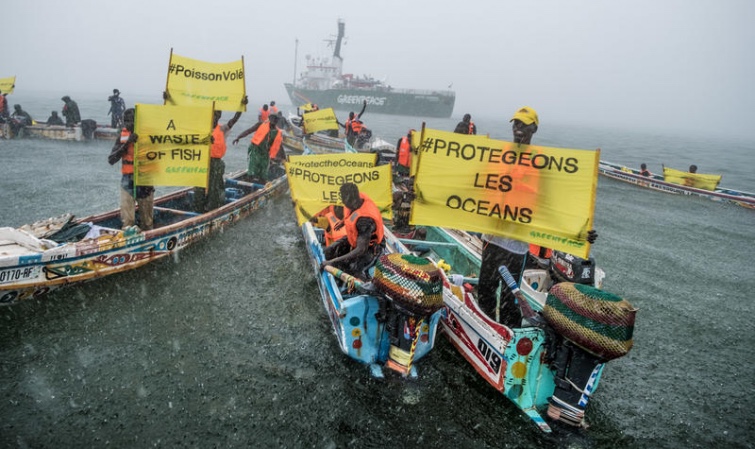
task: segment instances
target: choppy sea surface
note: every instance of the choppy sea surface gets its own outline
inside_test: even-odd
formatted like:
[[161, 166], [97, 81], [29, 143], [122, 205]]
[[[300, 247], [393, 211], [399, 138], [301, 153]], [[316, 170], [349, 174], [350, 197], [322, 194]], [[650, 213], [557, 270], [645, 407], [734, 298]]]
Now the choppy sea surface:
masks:
[[[173, 259], [0, 309], [0, 448], [106, 447], [751, 448], [755, 446], [755, 211], [694, 197], [667, 195], [600, 177], [594, 225], [600, 234], [592, 254], [608, 275], [603, 288], [626, 298], [638, 308], [633, 350], [625, 357], [609, 363], [586, 413], [591, 427], [584, 432], [557, 427], [552, 435], [544, 435], [501, 395], [484, 382], [441, 334], [433, 352], [418, 364], [419, 380], [371, 379], [367, 368], [341, 354], [321, 304], [315, 279], [288, 198], [284, 196], [246, 220], [178, 254]], [[0, 226], [17, 226], [71, 211], [81, 217], [118, 207], [119, 168], [106, 163], [112, 142], [0, 141]], [[755, 191], [752, 173], [754, 141], [549, 123], [545, 117], [532, 143], [566, 148], [601, 148], [601, 159], [636, 167], [646, 162], [652, 172], [661, 172], [661, 165], [684, 169], [694, 162], [702, 173], [723, 173], [723, 187]], [[72, 93], [11, 95], [9, 103], [20, 103], [38, 121], [61, 108], [60, 96], [69, 94], [79, 103], [83, 117], [107, 124], [108, 92], [75, 97]], [[419, 129], [422, 118], [383, 116], [368, 112], [362, 117], [375, 134], [393, 143], [410, 128]], [[427, 119], [427, 127], [451, 130], [464, 112], [471, 113], [480, 133], [510, 139], [509, 117], [475, 117], [474, 111], [457, 111], [453, 119]], [[245, 168], [246, 145], [230, 146], [225, 159], [228, 171]], [[258, 105], [252, 105], [230, 134], [231, 139], [253, 123]], [[159, 98], [130, 98], [122, 93], [129, 107], [135, 102], [162, 103]]]

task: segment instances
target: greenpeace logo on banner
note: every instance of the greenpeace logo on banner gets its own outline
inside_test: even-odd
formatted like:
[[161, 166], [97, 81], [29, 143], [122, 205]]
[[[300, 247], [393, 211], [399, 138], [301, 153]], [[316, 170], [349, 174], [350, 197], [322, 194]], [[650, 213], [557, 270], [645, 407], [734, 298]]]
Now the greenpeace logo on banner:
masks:
[[534, 238], [544, 240], [551, 242], [558, 243], [571, 247], [576, 248], [580, 248], [585, 246], [584, 242], [568, 238], [540, 232], [532, 231], [529, 235]]
[[387, 98], [385, 97], [380, 97], [357, 95], [339, 95], [337, 98], [337, 102], [340, 104], [347, 104], [360, 105], [366, 100], [369, 105], [380, 106], [384, 106]]
[[230, 70], [226, 70], [218, 72], [206, 72], [186, 67], [181, 64], [170, 63], [169, 68], [169, 74], [182, 75], [186, 78], [191, 78], [199, 80], [212, 81], [232, 81], [239, 80], [244, 78], [244, 73], [242, 69]]

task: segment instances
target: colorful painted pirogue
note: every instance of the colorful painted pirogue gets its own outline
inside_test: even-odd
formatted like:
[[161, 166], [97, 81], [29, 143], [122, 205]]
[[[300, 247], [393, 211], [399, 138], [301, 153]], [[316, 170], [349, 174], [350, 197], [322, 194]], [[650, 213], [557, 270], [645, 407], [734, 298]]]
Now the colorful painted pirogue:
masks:
[[324, 260], [324, 230], [306, 221], [301, 227], [308, 253], [310, 257], [318, 284], [324, 308], [329, 317], [341, 351], [353, 359], [368, 365], [374, 377], [384, 377], [384, 366], [404, 376], [417, 377], [417, 371], [414, 363], [422, 358], [434, 347], [437, 328], [441, 314], [443, 299], [443, 273], [431, 260], [411, 255], [389, 230], [385, 228], [386, 255], [381, 256], [370, 271], [371, 279], [358, 279], [333, 267], [321, 270], [320, 265]]
[[585, 426], [585, 410], [598, 385], [606, 362], [626, 354], [631, 347], [636, 310], [627, 301], [599, 289], [605, 274], [593, 262], [555, 251], [548, 269], [525, 269], [522, 286], [510, 285], [514, 290], [520, 289], [520, 301], [527, 301], [538, 315], [530, 322], [524, 319], [521, 327], [509, 328], [488, 317], [477, 305], [475, 286], [481, 263], [481, 240], [467, 233], [435, 227], [424, 227], [425, 240], [401, 240], [417, 253], [434, 260], [448, 272], [449, 281], [444, 292], [444, 314], [441, 322], [443, 331], [463, 356], [486, 381], [515, 404], [546, 433], [552, 429], [545, 417], [575, 426]]
[[137, 268], [172, 254], [209, 235], [232, 224], [264, 206], [272, 197], [286, 191], [288, 184], [285, 175], [264, 186], [240, 180], [244, 172], [240, 172], [226, 178], [226, 203], [219, 208], [206, 213], [192, 212], [192, 189], [185, 189], [154, 199], [154, 229], [149, 231], [121, 230], [119, 209], [76, 220], [69, 214], [18, 228], [0, 227], [0, 304], [11, 304], [24, 299], [41, 295], [60, 287], [91, 280]]

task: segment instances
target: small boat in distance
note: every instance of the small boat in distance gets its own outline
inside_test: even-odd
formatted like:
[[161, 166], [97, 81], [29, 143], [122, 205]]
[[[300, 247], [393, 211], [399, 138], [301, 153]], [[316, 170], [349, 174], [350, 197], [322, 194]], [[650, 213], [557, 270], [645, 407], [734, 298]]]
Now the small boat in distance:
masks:
[[172, 254], [234, 223], [266, 205], [271, 198], [287, 189], [287, 177], [283, 176], [263, 185], [243, 181], [245, 170], [226, 177], [225, 205], [205, 213], [193, 212], [193, 188], [187, 188], [156, 198], [154, 202], [154, 230], [141, 231], [135, 228], [121, 230], [120, 209], [75, 220], [71, 213], [17, 228], [0, 227], [0, 305], [9, 305], [24, 299], [40, 296], [58, 288], [134, 269]]
[[639, 186], [645, 188], [675, 194], [698, 196], [710, 199], [710, 200], [724, 202], [751, 209], [755, 209], [755, 193], [751, 193], [722, 187], [717, 187], [713, 190], [707, 190], [666, 181], [663, 176], [654, 174], [647, 176], [643, 176], [638, 170], [617, 164], [601, 160], [599, 166], [599, 174], [609, 178]]
[[291, 102], [295, 106], [310, 103], [347, 111], [360, 107], [366, 99], [369, 112], [382, 114], [445, 118], [450, 117], [453, 112], [455, 101], [455, 92], [443, 90], [398, 89], [386, 84], [382, 81], [371, 77], [358, 77], [351, 74], [342, 74], [342, 65], [341, 46], [346, 28], [343, 20], [338, 20], [338, 33], [334, 46], [334, 52], [331, 61], [307, 58], [307, 69], [300, 78], [292, 83], [284, 83]]

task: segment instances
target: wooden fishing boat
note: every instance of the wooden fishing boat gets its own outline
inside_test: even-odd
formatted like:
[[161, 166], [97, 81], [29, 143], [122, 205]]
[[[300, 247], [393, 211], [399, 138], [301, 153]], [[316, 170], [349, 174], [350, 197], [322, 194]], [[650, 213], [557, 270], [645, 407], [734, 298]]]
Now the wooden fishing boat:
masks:
[[[635, 310], [625, 301], [600, 290], [605, 273], [594, 266], [594, 261], [580, 259], [555, 251], [549, 267], [525, 270], [520, 287], [509, 277], [508, 288], [519, 289], [519, 301], [526, 301], [537, 316], [529, 320], [525, 318], [521, 327], [510, 328], [500, 324], [479, 309], [476, 298], [477, 278], [481, 263], [482, 242], [479, 238], [465, 232], [435, 227], [425, 227], [425, 240], [400, 240], [416, 253], [434, 260], [447, 272], [450, 283], [444, 295], [445, 310], [441, 322], [443, 332], [466, 360], [471, 364], [481, 377], [518, 407], [544, 432], [551, 432], [551, 425], [547, 419], [586, 428], [585, 410], [589, 400], [595, 392], [607, 361], [625, 354], [631, 347]], [[568, 306], [569, 297], [589, 312], [591, 316], [581, 317], [579, 307], [571, 311]], [[600, 333], [606, 328], [614, 331], [610, 338]]]
[[301, 226], [306, 246], [318, 284], [324, 308], [329, 317], [341, 351], [353, 359], [368, 365], [374, 377], [384, 377], [384, 367], [405, 376], [418, 377], [414, 363], [426, 355], [434, 346], [437, 328], [442, 312], [444, 274], [431, 260], [414, 256], [402, 245], [389, 229], [385, 228], [386, 255], [381, 256], [369, 271], [370, 279], [360, 279], [332, 267], [321, 270], [320, 265], [325, 260], [323, 249], [325, 240], [324, 230], [307, 221]]
[[[82, 128], [81, 124], [75, 126], [69, 127], [61, 125], [50, 125], [38, 122], [32, 125], [24, 127], [23, 137], [38, 138], [52, 140], [77, 141], [94, 140], [114, 140], [120, 135], [121, 129], [95, 125], [92, 129], [86, 129]], [[0, 129], [0, 136], [7, 139], [15, 137], [9, 124], [3, 123]]]
[[641, 175], [640, 171], [616, 164], [600, 160], [599, 173], [604, 176], [613, 179], [642, 187], [667, 193], [685, 195], [698, 196], [712, 200], [728, 203], [747, 208], [755, 209], [755, 193], [751, 193], [727, 188], [718, 187], [713, 190], [707, 190], [678, 184], [665, 181], [663, 176], [652, 174], [648, 176]]
[[193, 189], [187, 188], [156, 198], [154, 202], [154, 230], [140, 231], [136, 228], [121, 230], [120, 210], [116, 210], [79, 219], [70, 214], [17, 228], [0, 227], [0, 304], [6, 305], [45, 294], [57, 288], [95, 279], [137, 268], [170, 255], [232, 224], [264, 206], [271, 198], [287, 189], [287, 178], [283, 176], [263, 186], [243, 181], [245, 172], [239, 172], [226, 177], [226, 203], [219, 208], [206, 213], [195, 213], [192, 206]]
[[[332, 136], [325, 132], [309, 133], [305, 139], [307, 146], [316, 154], [321, 154], [345, 151], [346, 140], [345, 135], [340, 131], [337, 136]], [[288, 122], [289, 126], [285, 127], [282, 132], [283, 140], [283, 145], [296, 154], [301, 154], [304, 150], [302, 139], [304, 135], [301, 125], [301, 118], [295, 115], [289, 114]], [[352, 147], [359, 152], [373, 152], [373, 140], [372, 132], [365, 129]], [[383, 140], [375, 148], [384, 146]]]

